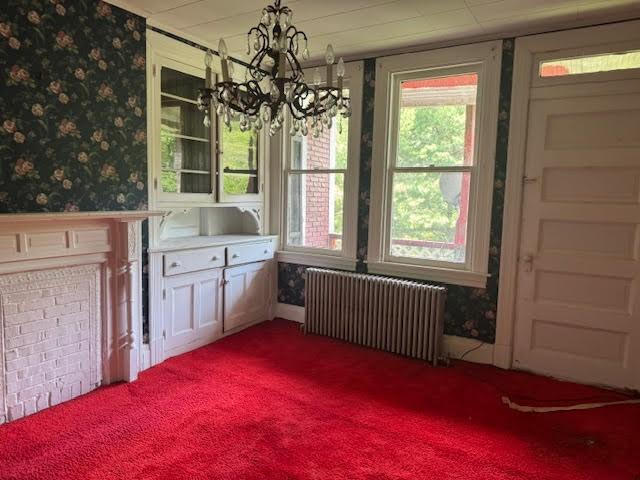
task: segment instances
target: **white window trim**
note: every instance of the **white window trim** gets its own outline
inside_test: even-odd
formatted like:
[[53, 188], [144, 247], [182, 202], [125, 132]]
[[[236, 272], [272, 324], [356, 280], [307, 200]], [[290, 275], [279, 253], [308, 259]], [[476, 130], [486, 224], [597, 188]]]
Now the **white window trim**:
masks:
[[[368, 251], [368, 270], [372, 273], [392, 275], [480, 288], [485, 288], [488, 272], [489, 236], [490, 232], [498, 116], [498, 106], [500, 85], [501, 41], [495, 41], [383, 58], [377, 61], [375, 101], [374, 138], [371, 189], [371, 206]], [[458, 67], [474, 66], [479, 78], [477, 99], [476, 137], [474, 161], [477, 173], [471, 187], [468, 238], [468, 256], [466, 264], [452, 269], [452, 264], [432, 262], [420, 265], [416, 263], [398, 263], [397, 259], [389, 259], [385, 252], [385, 237], [388, 226], [387, 214], [389, 207], [388, 175], [389, 167], [391, 102], [394, 77], [420, 70], [437, 70], [446, 75]]]
[[[343, 269], [354, 269], [356, 264], [357, 236], [357, 231], [355, 227], [357, 223], [361, 129], [363, 73], [363, 61], [345, 63], [345, 70], [344, 87], [349, 89], [349, 96], [351, 100], [352, 114], [349, 120], [349, 129], [348, 162], [344, 188], [342, 252], [309, 247], [299, 247], [287, 245], [287, 194], [288, 190], [286, 169], [289, 161], [291, 144], [288, 132], [290, 125], [288, 116], [282, 131], [281, 151], [282, 153], [280, 191], [280, 249], [277, 253], [277, 260], [285, 262], [298, 263], [304, 265]], [[313, 75], [313, 71], [305, 72], [308, 79]], [[324, 83], [325, 69], [321, 69]]]

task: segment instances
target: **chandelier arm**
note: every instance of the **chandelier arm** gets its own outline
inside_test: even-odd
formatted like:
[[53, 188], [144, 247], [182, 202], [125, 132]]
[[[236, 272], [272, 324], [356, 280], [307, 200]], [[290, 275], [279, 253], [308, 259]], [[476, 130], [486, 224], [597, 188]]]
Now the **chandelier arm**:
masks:
[[[283, 113], [288, 107], [292, 120], [292, 134], [307, 128], [307, 120], [311, 117], [314, 134], [331, 123], [331, 119], [337, 115], [348, 117], [351, 113], [351, 102], [338, 88], [330, 86], [309, 85], [304, 80], [304, 72], [298, 56], [303, 41], [304, 45], [303, 60], [308, 55], [308, 36], [290, 23], [291, 10], [286, 6], [281, 6], [281, 0], [275, 0], [273, 4], [263, 9], [261, 22], [247, 32], [249, 51], [253, 48], [255, 52], [250, 62], [246, 66], [251, 78], [242, 83], [231, 81], [217, 82], [214, 88], [201, 89], [198, 99], [198, 107], [202, 110], [214, 105], [218, 114], [224, 116], [224, 122], [231, 128], [231, 120], [240, 116], [240, 131], [246, 131], [253, 126], [257, 129], [262, 128], [262, 118], [272, 134], [280, 129], [283, 123]], [[271, 69], [261, 69], [262, 64]], [[269, 79], [268, 85], [262, 81]], [[207, 126], [208, 117], [204, 117]]]

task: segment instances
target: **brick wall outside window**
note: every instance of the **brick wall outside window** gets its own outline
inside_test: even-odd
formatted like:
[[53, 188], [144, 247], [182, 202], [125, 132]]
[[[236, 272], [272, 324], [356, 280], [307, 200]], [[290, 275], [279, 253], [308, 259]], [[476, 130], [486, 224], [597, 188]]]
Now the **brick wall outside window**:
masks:
[[[329, 194], [330, 184], [329, 186], [330, 175], [305, 175], [306, 201], [304, 216], [305, 220], [305, 246], [321, 248], [329, 248], [330, 221]], [[329, 130], [325, 130], [323, 134], [315, 139], [311, 133], [307, 137], [307, 169], [311, 170], [318, 168], [326, 169], [331, 168], [331, 134]]]

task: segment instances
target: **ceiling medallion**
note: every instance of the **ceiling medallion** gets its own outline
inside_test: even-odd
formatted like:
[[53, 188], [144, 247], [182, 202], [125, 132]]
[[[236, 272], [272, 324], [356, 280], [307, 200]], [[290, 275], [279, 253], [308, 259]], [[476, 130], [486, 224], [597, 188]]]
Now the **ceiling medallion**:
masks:
[[350, 99], [343, 92], [343, 81], [345, 73], [344, 60], [340, 58], [336, 67], [336, 86], [333, 79], [334, 73], [335, 55], [331, 44], [326, 47], [326, 80], [323, 85], [320, 69], [315, 69], [312, 86], [306, 83], [303, 71], [298, 59], [300, 53], [303, 60], [309, 59], [308, 40], [306, 34], [292, 26], [292, 10], [278, 0], [263, 10], [259, 25], [248, 30], [247, 39], [247, 54], [255, 53], [247, 67], [244, 83], [233, 81], [233, 65], [223, 38], [219, 43], [218, 54], [221, 58], [222, 81], [211, 86], [211, 65], [213, 58], [211, 51], [205, 54], [206, 83], [198, 98], [199, 108], [205, 112], [204, 125], [210, 126], [209, 112], [212, 107], [230, 130], [233, 119], [238, 119], [240, 131], [269, 129], [271, 136], [282, 129], [287, 109], [291, 117], [289, 134], [293, 135], [299, 134], [306, 136], [310, 128], [313, 135], [317, 137], [326, 129], [330, 129], [334, 118], [350, 117], [351, 113]]

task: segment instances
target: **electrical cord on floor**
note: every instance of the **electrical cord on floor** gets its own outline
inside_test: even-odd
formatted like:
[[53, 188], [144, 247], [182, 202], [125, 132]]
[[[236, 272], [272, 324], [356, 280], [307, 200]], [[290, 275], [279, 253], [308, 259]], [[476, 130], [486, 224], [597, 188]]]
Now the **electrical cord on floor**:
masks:
[[[613, 405], [637, 404], [640, 403], [640, 396], [636, 393], [615, 391], [615, 394], [619, 395], [624, 399], [612, 401], [608, 399], [604, 401], [602, 396], [593, 396], [577, 398], [569, 398], [548, 400], [536, 398], [518, 394], [512, 395], [502, 390], [504, 389], [493, 382], [479, 378], [476, 373], [472, 379], [489, 385], [499, 391], [503, 392], [502, 400], [505, 405], [512, 409], [523, 412], [538, 412], [540, 413], [558, 411], [590, 409]], [[469, 354], [479, 349], [483, 346], [484, 342], [480, 341], [478, 344], [464, 352], [457, 360], [463, 360]], [[537, 406], [531, 406], [523, 405], [516, 402], [534, 402], [541, 405]], [[561, 402], [566, 403], [575, 403], [575, 405], [557, 405]]]
[[[576, 398], [542, 399], [519, 394], [512, 394], [505, 392], [503, 386], [491, 381], [479, 377], [477, 372], [472, 375], [463, 369], [462, 372], [474, 380], [483, 383], [492, 387], [501, 393], [502, 402], [510, 408], [522, 412], [536, 412], [541, 413], [557, 411], [578, 410], [596, 408], [613, 405], [640, 404], [640, 395], [636, 392], [612, 391], [613, 394], [623, 397], [619, 400], [604, 399], [603, 396], [589, 396]], [[520, 403], [533, 402], [541, 405], [539, 406], [527, 406]], [[476, 346], [463, 354], [460, 358], [462, 358], [468, 353], [480, 347]], [[572, 403], [576, 405], [557, 405], [561, 403]]]
[[464, 352], [458, 359], [459, 360], [463, 360], [466, 356], [466, 355], [475, 351], [482, 347], [484, 344], [484, 342], [480, 341], [478, 345]]

